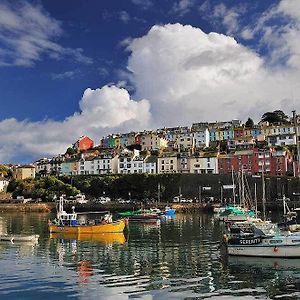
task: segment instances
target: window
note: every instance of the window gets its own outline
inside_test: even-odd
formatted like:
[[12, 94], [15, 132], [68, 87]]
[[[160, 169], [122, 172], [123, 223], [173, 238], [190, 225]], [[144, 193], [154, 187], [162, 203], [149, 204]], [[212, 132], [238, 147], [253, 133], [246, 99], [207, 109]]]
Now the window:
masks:
[[278, 244], [283, 242], [283, 240], [270, 240], [270, 244]]

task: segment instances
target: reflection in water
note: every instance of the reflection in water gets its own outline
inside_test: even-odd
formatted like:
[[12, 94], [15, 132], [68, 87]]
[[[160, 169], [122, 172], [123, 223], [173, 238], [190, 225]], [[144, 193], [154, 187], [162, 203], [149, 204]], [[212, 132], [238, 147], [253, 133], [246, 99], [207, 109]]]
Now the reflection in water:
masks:
[[33, 214], [25, 215], [6, 215], [2, 216], [5, 222], [8, 233], [32, 233], [40, 235], [39, 243], [31, 248], [27, 255], [20, 255], [22, 245], [0, 244], [0, 266], [0, 299], [40, 299], [44, 297], [60, 299], [70, 297], [90, 299], [126, 299], [130, 298], [147, 299], [230, 299], [234, 296], [239, 298], [256, 299], [274, 298], [281, 296], [287, 298], [299, 298], [300, 267], [297, 260], [281, 260], [231, 258], [221, 257], [219, 249], [219, 242], [223, 227], [208, 214], [178, 214], [175, 219], [163, 219], [157, 224], [130, 224], [126, 238], [124, 234], [82, 235], [48, 235], [47, 226], [48, 215]]
[[124, 234], [125, 233], [111, 233], [91, 234], [86, 234], [66, 233], [51, 233], [50, 236], [51, 239], [60, 239], [71, 240], [86, 241], [90, 241], [102, 243], [108, 245], [110, 245], [114, 243], [120, 244], [124, 244], [126, 242], [126, 238]]
[[85, 260], [87, 261], [79, 261], [77, 265], [77, 270], [79, 277], [79, 284], [83, 285], [89, 283], [89, 279], [93, 274], [92, 267], [92, 263], [93, 262]]

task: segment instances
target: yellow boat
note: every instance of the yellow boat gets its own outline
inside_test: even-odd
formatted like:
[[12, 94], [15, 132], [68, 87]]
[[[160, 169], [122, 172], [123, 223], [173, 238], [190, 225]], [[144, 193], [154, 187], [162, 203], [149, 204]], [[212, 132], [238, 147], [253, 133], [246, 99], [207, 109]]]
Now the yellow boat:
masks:
[[123, 244], [127, 241], [126, 240], [124, 233], [109, 233], [89, 234], [85, 234], [65, 233], [51, 233], [50, 236], [51, 239], [55, 239], [62, 238], [68, 240], [69, 240], [90, 241], [102, 243], [106, 245], [110, 245], [115, 243], [118, 244]]
[[120, 220], [110, 223], [105, 224], [89, 225], [61, 225], [49, 224], [49, 232], [52, 233], [60, 233], [81, 234], [89, 234], [110, 233], [121, 233], [125, 230], [126, 223], [124, 219], [120, 219]]
[[120, 219], [113, 222], [111, 214], [107, 214], [103, 217], [101, 221], [97, 222], [84, 224], [79, 224], [77, 220], [77, 213], [75, 213], [75, 206], [72, 207], [73, 211], [72, 213], [67, 213], [63, 208], [64, 199], [61, 195], [59, 202], [57, 212], [57, 218], [53, 222], [49, 221], [48, 227], [50, 233], [57, 233], [80, 234], [88, 234], [111, 233], [121, 233], [124, 231], [126, 224], [126, 219]]

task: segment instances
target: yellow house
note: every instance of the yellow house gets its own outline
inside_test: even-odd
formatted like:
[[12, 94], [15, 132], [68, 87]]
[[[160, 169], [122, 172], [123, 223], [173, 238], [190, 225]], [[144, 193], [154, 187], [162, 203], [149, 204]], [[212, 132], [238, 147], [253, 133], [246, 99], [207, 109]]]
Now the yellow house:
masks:
[[158, 173], [176, 173], [178, 172], [177, 153], [164, 153], [160, 155], [157, 160], [158, 169]]
[[20, 166], [15, 169], [14, 176], [16, 179], [20, 179], [22, 180], [28, 178], [35, 178], [35, 167], [31, 165], [23, 165], [21, 166]]
[[146, 132], [146, 131], [142, 133], [140, 139], [141, 150], [143, 151], [148, 150], [161, 150], [166, 148], [167, 146], [168, 141], [164, 138], [160, 136], [154, 132]]

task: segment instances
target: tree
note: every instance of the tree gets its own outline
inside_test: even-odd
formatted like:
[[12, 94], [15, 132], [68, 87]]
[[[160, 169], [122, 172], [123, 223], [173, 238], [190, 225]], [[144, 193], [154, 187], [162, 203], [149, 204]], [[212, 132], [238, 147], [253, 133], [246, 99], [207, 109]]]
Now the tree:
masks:
[[1, 176], [6, 177], [12, 177], [12, 173], [10, 169], [6, 166], [4, 165], [0, 165], [0, 178]]
[[68, 154], [70, 156], [74, 155], [75, 153], [76, 155], [76, 151], [71, 147], [70, 147], [66, 150], [66, 154]]
[[283, 111], [279, 110], [276, 110], [272, 112], [268, 112], [264, 113], [261, 119], [262, 122], [268, 122], [271, 124], [285, 124], [289, 123], [288, 118], [289, 118]]
[[254, 121], [249, 117], [245, 124], [245, 127], [250, 129], [254, 127]]

